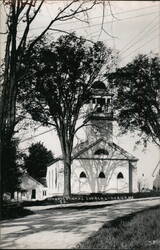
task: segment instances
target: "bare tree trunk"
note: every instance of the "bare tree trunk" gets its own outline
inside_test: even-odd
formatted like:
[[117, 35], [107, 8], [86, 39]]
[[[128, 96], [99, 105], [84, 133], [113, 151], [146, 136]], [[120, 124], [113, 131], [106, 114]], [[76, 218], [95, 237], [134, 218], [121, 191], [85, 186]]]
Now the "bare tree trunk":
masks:
[[66, 157], [66, 159], [64, 159], [64, 195], [63, 193], [65, 199], [70, 198], [71, 194], [71, 160], [70, 162], [69, 157]]
[[[2, 91], [0, 105], [0, 156], [1, 174], [1, 178], [3, 178], [3, 172], [6, 167], [7, 162], [5, 159], [6, 155], [2, 155], [7, 151], [4, 149], [9, 148], [9, 147], [14, 133], [16, 108], [17, 83], [16, 78], [16, 22], [12, 27], [11, 32], [8, 33], [6, 47], [5, 60], [5, 64], [4, 79], [2, 85]], [[3, 199], [3, 195], [4, 191], [3, 180], [1, 180], [1, 202]]]
[[60, 141], [62, 152], [63, 157], [64, 171], [64, 190], [63, 195], [65, 199], [66, 199], [70, 198], [71, 194], [71, 170], [72, 158], [71, 158], [73, 142], [73, 138], [71, 135], [69, 139], [67, 135], [67, 130], [62, 124], [62, 128], [59, 131], [58, 136]]
[[5, 67], [4, 76], [4, 80], [2, 84], [2, 91], [0, 101], [0, 157], [1, 175], [0, 174], [1, 182], [1, 201], [3, 201], [3, 184], [2, 180], [3, 172], [3, 155], [5, 143], [7, 139], [5, 135], [7, 119], [7, 110], [8, 104], [7, 106], [8, 98], [8, 93], [9, 83], [8, 79], [9, 71], [9, 54], [10, 50], [11, 34], [9, 33], [7, 37], [6, 47], [5, 60]]

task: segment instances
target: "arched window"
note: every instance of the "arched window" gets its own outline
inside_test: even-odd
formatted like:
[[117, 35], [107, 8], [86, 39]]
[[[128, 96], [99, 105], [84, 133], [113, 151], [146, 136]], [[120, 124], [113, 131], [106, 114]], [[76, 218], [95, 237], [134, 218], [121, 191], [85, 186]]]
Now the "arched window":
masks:
[[123, 179], [124, 177], [122, 173], [120, 171], [117, 176], [117, 179]]
[[81, 172], [80, 174], [80, 178], [86, 178], [86, 176], [85, 172]]
[[97, 155], [108, 155], [109, 154], [107, 150], [103, 149], [98, 149], [97, 152], [96, 150], [94, 154]]
[[100, 178], [105, 178], [105, 174], [102, 172], [100, 172], [99, 177]]

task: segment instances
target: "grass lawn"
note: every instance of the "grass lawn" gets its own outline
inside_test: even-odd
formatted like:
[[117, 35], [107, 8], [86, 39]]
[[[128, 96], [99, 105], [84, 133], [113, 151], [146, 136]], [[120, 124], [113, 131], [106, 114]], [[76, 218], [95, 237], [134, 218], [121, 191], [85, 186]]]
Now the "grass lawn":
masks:
[[133, 249], [131, 250], [140, 249], [153, 249], [157, 250], [160, 249], [160, 206], [158, 206], [153, 208], [123, 217], [120, 218], [108, 223], [105, 223], [101, 229], [92, 236], [85, 241], [79, 244], [76, 248], [85, 249], [89, 248], [90, 249], [128, 249]]

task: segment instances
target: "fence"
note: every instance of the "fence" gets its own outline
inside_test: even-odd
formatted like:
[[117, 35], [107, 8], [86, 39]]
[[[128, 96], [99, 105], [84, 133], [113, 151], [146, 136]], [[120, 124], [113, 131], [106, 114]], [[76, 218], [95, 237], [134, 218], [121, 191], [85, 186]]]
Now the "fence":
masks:
[[59, 203], [69, 203], [84, 202], [101, 201], [118, 200], [143, 198], [151, 197], [155, 197], [160, 196], [160, 192], [145, 192], [141, 193], [100, 193], [82, 194], [72, 194], [70, 198], [66, 199], [65, 197], [65, 199], [61, 196], [54, 196], [46, 199], [47, 201]]

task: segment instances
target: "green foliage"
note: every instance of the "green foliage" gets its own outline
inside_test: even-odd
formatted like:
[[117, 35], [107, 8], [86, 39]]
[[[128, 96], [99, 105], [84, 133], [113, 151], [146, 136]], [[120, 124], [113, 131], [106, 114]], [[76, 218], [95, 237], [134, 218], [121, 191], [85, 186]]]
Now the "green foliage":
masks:
[[115, 100], [114, 104], [115, 112], [117, 112], [117, 120], [119, 124], [123, 130], [123, 132], [127, 132], [129, 130], [132, 132], [139, 131], [139, 134], [144, 141], [145, 142], [150, 138], [160, 146], [160, 58], [156, 56], [139, 55], [130, 63], [129, 63], [124, 67], [117, 69], [116, 73], [109, 74], [108, 78], [110, 83], [110, 87], [114, 89], [115, 95]]
[[42, 144], [44, 143], [39, 142], [38, 143], [32, 144], [29, 148], [29, 155], [25, 157], [24, 164], [24, 166], [27, 170], [30, 175], [35, 178], [45, 177], [46, 176], [46, 172], [48, 163], [49, 163], [53, 160], [53, 156], [52, 152], [47, 150], [47, 148]]

